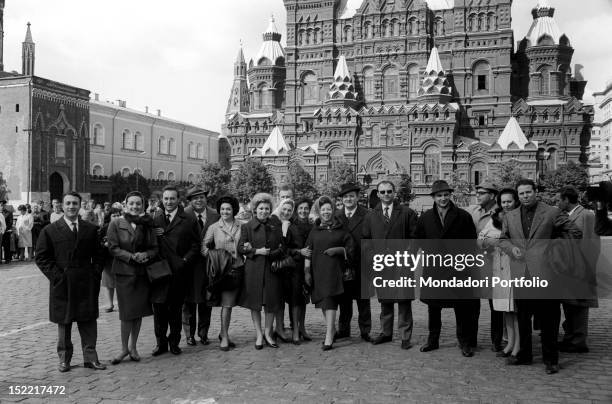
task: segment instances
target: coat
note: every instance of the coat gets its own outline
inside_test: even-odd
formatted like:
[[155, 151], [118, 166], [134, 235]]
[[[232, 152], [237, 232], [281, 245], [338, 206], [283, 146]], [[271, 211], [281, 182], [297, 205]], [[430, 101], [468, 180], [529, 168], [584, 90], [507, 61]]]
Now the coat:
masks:
[[359, 205], [349, 220], [346, 215], [345, 209], [337, 210], [336, 217], [343, 226], [351, 235], [354, 241], [354, 255], [350, 263], [353, 268], [355, 275], [354, 280], [345, 282], [345, 291], [353, 299], [370, 298], [369, 286], [367, 282], [362, 282], [361, 253], [361, 241], [363, 234], [363, 224], [369, 210]]
[[148, 235], [148, 247], [146, 251], [137, 251], [135, 244], [135, 230], [129, 222], [122, 217], [109, 223], [107, 233], [110, 254], [114, 257], [112, 265], [112, 273], [120, 275], [139, 275], [140, 266], [136, 266], [131, 260], [131, 256], [137, 252], [146, 252], [152, 261], [157, 258], [158, 252], [157, 238], [152, 227]]
[[[198, 253], [189, 269], [190, 273], [186, 276], [191, 280], [187, 285], [185, 301], [192, 303], [204, 303], [207, 299], [208, 278], [206, 272], [206, 263], [207, 259]], [[206, 207], [206, 219], [203, 227], [200, 232], [199, 245], [200, 245], [206, 234], [208, 228], [219, 220], [220, 216], [217, 212], [209, 207]], [[185, 215], [192, 217], [197, 222], [197, 214], [191, 206], [188, 206], [184, 211]]]
[[[411, 208], [401, 205], [396, 200], [393, 204], [390, 220], [385, 219], [383, 211], [382, 203], [379, 203], [376, 208], [368, 212], [362, 224], [362, 239], [367, 240], [405, 240], [414, 239], [415, 235], [417, 219], [417, 215]], [[395, 291], [387, 287], [384, 291], [386, 299], [380, 299], [381, 295], [379, 292], [379, 300], [384, 303], [388, 303], [414, 299], [414, 291], [410, 288], [395, 288]], [[384, 279], [398, 279], [403, 273], [395, 268], [391, 268], [383, 273]], [[361, 288], [363, 292], [366, 287], [370, 288], [372, 274], [368, 273], [367, 277], [362, 273], [362, 283]], [[374, 251], [374, 253], [380, 253], [383, 251]], [[408, 248], [406, 244], [402, 249]], [[387, 247], [391, 247], [390, 243]], [[394, 242], [394, 249], [396, 245]]]
[[157, 238], [160, 257], [167, 260], [172, 272], [172, 276], [158, 280], [152, 284], [151, 297], [153, 303], [164, 303], [169, 300], [176, 302], [184, 300], [187, 289], [187, 284], [191, 282], [192, 267], [200, 256], [200, 235], [199, 226], [195, 218], [185, 213], [180, 206], [171, 223], [167, 223], [165, 210], [159, 209], [154, 214], [154, 227], [163, 229], [163, 234]]
[[[499, 247], [511, 257], [511, 272], [513, 278], [526, 277], [537, 277], [550, 282], [554, 281], [553, 270], [550, 264], [548, 252], [551, 249], [553, 238], [568, 237], [572, 239], [578, 239], [582, 238], [582, 232], [569, 219], [568, 215], [562, 212], [557, 208], [538, 201], [528, 237], [524, 236], [521, 217], [523, 209], [519, 208], [507, 213], [504, 217]], [[531, 292], [523, 289], [517, 289], [516, 298], [542, 297], [542, 290], [535, 289]], [[523, 253], [523, 259], [515, 260], [512, 251], [514, 247], [520, 248]], [[554, 293], [554, 287], [547, 290]], [[557, 300], [560, 296], [554, 296]]]
[[74, 321], [89, 321], [97, 319], [99, 314], [98, 307], [101, 274], [103, 269], [103, 252], [98, 238], [97, 227], [79, 219], [78, 226], [78, 237], [75, 243], [72, 231], [64, 220], [59, 220], [45, 227], [38, 238], [35, 261], [39, 269], [50, 280], [49, 309], [49, 320], [54, 323], [68, 324]]
[[[240, 302], [241, 306], [258, 312], [264, 304], [267, 312], [276, 312], [281, 308], [283, 295], [282, 290], [281, 275], [271, 272], [271, 264], [273, 260], [280, 258], [284, 255], [285, 249], [282, 243], [282, 231], [280, 222], [271, 217], [265, 224], [254, 218], [241, 226], [241, 236], [237, 252], [246, 256], [243, 290]], [[255, 255], [255, 250], [262, 247], [270, 248], [269, 256]], [[243, 246], [248, 242], [253, 247], [248, 253]]]
[[[420, 216], [417, 223], [416, 236], [423, 248], [425, 254], [439, 254], [443, 255], [450, 254], [458, 254], [477, 253], [476, 241], [477, 237], [476, 228], [471, 214], [451, 202], [443, 224], [440, 218], [436, 204]], [[469, 289], [421, 288], [421, 300], [427, 304], [445, 307], [452, 307], [461, 299], [475, 297], [476, 291]], [[460, 278], [469, 272], [443, 268], [432, 265], [423, 268], [423, 278], [448, 279], [455, 277]], [[478, 276], [483, 274], [476, 270], [471, 275]], [[468, 240], [460, 243], [452, 242], [455, 240]], [[450, 240], [445, 242], [442, 240]], [[431, 242], [424, 241], [431, 240]]]

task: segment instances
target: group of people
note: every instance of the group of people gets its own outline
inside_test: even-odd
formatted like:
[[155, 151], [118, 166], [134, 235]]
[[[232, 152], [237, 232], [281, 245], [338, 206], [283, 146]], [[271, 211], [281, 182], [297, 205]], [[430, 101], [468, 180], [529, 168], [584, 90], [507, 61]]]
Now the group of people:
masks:
[[[233, 307], [240, 306], [251, 310], [256, 348], [278, 348], [279, 341], [296, 344], [312, 340], [304, 321], [308, 302], [322, 310], [327, 328], [321, 349], [332, 350], [335, 340], [350, 337], [354, 300], [357, 304], [360, 339], [377, 345], [393, 341], [395, 308], [398, 304], [398, 332], [403, 350], [412, 348], [412, 296], [380, 299], [380, 333], [372, 335], [371, 300], [362, 287], [361, 244], [363, 240], [433, 239], [464, 239], [477, 241], [479, 248], [490, 252], [492, 271], [502, 278], [527, 274], [544, 265], [545, 240], [561, 236], [577, 239], [612, 233], [605, 204], [598, 203], [597, 215], [577, 204], [578, 192], [569, 186], [559, 192], [559, 209], [538, 200], [536, 186], [532, 180], [520, 180], [515, 188], [498, 190], [492, 183], [482, 183], [477, 188], [478, 205], [464, 210], [452, 202], [453, 189], [442, 179], [432, 185], [433, 207], [420, 215], [397, 200], [395, 183], [382, 180], [377, 187], [380, 202], [372, 211], [359, 204], [360, 185], [352, 183], [343, 184], [337, 196], [321, 196], [317, 201], [294, 199], [293, 190], [285, 185], [280, 187], [277, 207], [271, 194], [259, 193], [253, 196], [245, 213], [234, 196], [217, 197], [215, 209], [208, 206], [208, 192], [196, 186], [188, 191], [186, 208], [179, 203], [179, 190], [171, 185], [164, 188], [159, 206], [150, 208], [140, 192], [129, 192], [121, 207], [109, 207], [101, 227], [80, 217], [81, 197], [74, 192], [63, 196], [63, 216], [40, 231], [36, 251], [36, 264], [50, 281], [50, 320], [59, 326], [58, 352], [61, 372], [69, 371], [72, 356], [71, 323], [77, 322], [81, 337], [86, 368], [105, 369], [95, 350], [100, 282], [116, 289], [121, 325], [121, 351], [110, 363], [119, 364], [123, 359], [141, 360], [136, 346], [143, 317], [153, 315], [156, 342], [153, 357], [169, 352], [179, 356], [182, 330], [188, 345], [208, 344], [212, 306], [221, 307], [219, 349], [228, 351], [236, 346], [229, 333]], [[547, 373], [558, 373], [558, 352], [587, 352], [588, 308], [593, 302], [563, 302], [565, 338], [559, 345], [560, 300], [515, 300], [512, 287], [496, 291], [490, 300], [492, 348], [512, 366], [532, 363], [531, 330], [534, 314], [541, 330], [543, 358]], [[428, 340], [419, 350], [427, 352], [439, 349], [442, 308], [454, 308], [458, 342], [462, 356], [473, 357], [477, 342], [480, 299], [422, 299], [428, 306]], [[285, 306], [289, 309], [290, 334], [285, 332]]]

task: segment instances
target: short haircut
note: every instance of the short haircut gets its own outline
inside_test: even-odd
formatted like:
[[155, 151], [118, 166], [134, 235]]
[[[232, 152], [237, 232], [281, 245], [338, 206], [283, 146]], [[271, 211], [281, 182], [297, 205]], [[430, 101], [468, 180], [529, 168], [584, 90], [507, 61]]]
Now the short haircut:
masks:
[[391, 186], [393, 191], [395, 192], [396, 188], [395, 189], [395, 185], [392, 181], [386, 180], [382, 180], [377, 186], [377, 192], [382, 184], [387, 184]]
[[162, 194], [166, 192], [167, 191], [172, 191], [176, 192], [177, 197], [179, 196], [179, 192], [178, 188], [174, 185], [166, 185], [162, 190]]
[[520, 201], [519, 200], [518, 193], [515, 189], [509, 188], [504, 188], [497, 194], [496, 199], [497, 205], [501, 207], [501, 199], [502, 195], [509, 194], [511, 194], [513, 197], [515, 205], [515, 207], [519, 205]]
[[321, 196], [318, 200], [319, 210], [323, 205], [328, 204], [330, 204], [332, 208], [332, 210], [335, 210], [335, 200], [333, 200], [329, 197], [324, 195], [325, 196]]
[[25, 211], [27, 210], [26, 206], [22, 204], [23, 205], [19, 205], [17, 209], [17, 210], [21, 211]]
[[145, 203], [145, 199], [144, 196], [141, 192], [137, 191], [130, 191], [126, 196], [124, 200], [126, 202], [131, 197], [135, 196], [140, 198], [144, 206]]
[[579, 195], [578, 191], [574, 186], [570, 185], [566, 186], [564, 186], [559, 192], [562, 199], [566, 199], [572, 204], [576, 204], [578, 203]]
[[70, 196], [75, 197], [79, 199], [79, 205], [82, 201], [82, 198], [80, 194], [76, 192], [72, 191], [73, 192], [69, 192], [63, 195], [62, 200], [62, 204], [64, 200], [67, 196]]
[[291, 185], [287, 184], [282, 184], [279, 188], [279, 192], [282, 191], [291, 191], [293, 193], [294, 191], [293, 187]]
[[533, 190], [536, 191], [537, 189], [536, 185], [534, 181], [530, 179], [522, 178], [516, 184], [516, 185], [515, 189], [518, 191], [519, 186], [529, 185], [532, 186]]
[[253, 197], [251, 201], [251, 208], [254, 212], [256, 210], [258, 205], [262, 203], [266, 203], [270, 206], [270, 210], [274, 209], [273, 208], [272, 196], [270, 194], [266, 193], [258, 193], [253, 196]]
[[226, 195], [219, 198], [216, 203], [216, 209], [218, 213], [220, 213], [221, 207], [224, 203], [230, 205], [232, 209], [232, 216], [235, 217], [239, 212], [240, 207], [239, 204], [238, 200], [234, 197], [229, 195]]

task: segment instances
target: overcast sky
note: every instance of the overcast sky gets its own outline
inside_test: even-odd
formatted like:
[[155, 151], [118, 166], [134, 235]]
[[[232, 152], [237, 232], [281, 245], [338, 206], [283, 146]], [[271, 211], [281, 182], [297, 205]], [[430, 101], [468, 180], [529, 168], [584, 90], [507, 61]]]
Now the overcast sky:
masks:
[[[4, 70], [21, 70], [21, 44], [25, 36], [27, 21], [31, 22], [33, 38], [36, 44], [36, 75], [84, 88], [99, 94], [103, 100], [126, 99], [128, 107], [143, 110], [146, 104], [151, 110], [162, 109], [162, 115], [220, 132], [233, 76], [233, 63], [242, 39], [247, 60], [255, 55], [262, 41], [261, 35], [267, 26], [270, 14], [274, 13], [284, 41], [286, 15], [282, 0], [229, 0], [223, 1], [169, 0], [6, 0], [4, 34]], [[569, 37], [575, 50], [573, 62], [583, 64], [589, 98], [592, 92], [601, 91], [612, 75], [612, 0], [550, 0], [551, 5], [557, 9], [555, 16], [560, 29]], [[530, 12], [537, 0], [514, 0], [512, 13], [515, 41], [525, 36], [532, 21]]]

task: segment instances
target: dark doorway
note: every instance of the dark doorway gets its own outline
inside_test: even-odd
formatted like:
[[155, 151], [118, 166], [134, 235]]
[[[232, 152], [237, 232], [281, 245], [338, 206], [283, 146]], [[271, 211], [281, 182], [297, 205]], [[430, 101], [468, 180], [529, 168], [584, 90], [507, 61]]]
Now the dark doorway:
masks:
[[61, 200], [63, 195], [64, 187], [63, 179], [61, 175], [55, 172], [49, 177], [49, 186], [50, 198], [51, 200], [56, 199]]
[[375, 189], [371, 191], [369, 198], [369, 206], [372, 210], [373, 209], [380, 203], [380, 198], [379, 200], [378, 194], [376, 189]]

